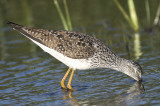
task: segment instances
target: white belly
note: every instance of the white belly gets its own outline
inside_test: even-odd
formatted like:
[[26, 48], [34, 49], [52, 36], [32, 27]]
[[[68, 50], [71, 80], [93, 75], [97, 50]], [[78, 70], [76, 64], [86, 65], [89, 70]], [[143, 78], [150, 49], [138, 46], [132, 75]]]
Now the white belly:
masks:
[[53, 49], [50, 48], [34, 40], [33, 40], [26, 36], [28, 38], [31, 40], [40, 47], [46, 52], [48, 53], [63, 63], [69, 67], [75, 70], [77, 69], [82, 70], [89, 69], [90, 67], [90, 63], [85, 59], [73, 59], [66, 56], [61, 53], [58, 52]]

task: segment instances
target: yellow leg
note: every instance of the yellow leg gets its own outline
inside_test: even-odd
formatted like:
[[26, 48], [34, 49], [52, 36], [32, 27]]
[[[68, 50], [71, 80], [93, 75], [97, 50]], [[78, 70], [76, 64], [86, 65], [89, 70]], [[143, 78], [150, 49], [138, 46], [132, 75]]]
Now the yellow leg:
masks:
[[71, 68], [69, 68], [61, 81], [61, 83], [60, 83], [62, 88], [66, 89], [64, 88], [66, 88], [64, 82], [66, 79], [68, 75], [71, 70]]
[[73, 90], [73, 89], [71, 85], [72, 78], [73, 78], [74, 71], [73, 69], [69, 79], [67, 86], [67, 87], [69, 90]]

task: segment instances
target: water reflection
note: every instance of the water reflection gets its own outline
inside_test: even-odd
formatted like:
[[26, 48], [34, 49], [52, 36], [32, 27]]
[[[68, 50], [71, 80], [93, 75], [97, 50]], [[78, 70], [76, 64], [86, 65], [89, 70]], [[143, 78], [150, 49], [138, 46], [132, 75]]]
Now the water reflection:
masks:
[[137, 82], [133, 84], [127, 91], [127, 97], [126, 95], [123, 99], [124, 102], [126, 102], [126, 104], [131, 104], [140, 103], [142, 99], [141, 93], [142, 94], [144, 94], [145, 89], [144, 88], [143, 84], [139, 82]]
[[78, 103], [76, 99], [72, 94], [72, 92], [75, 92], [71, 90], [67, 90], [67, 91], [64, 89], [62, 89], [63, 94], [64, 94], [63, 98], [65, 101], [66, 99], [68, 103], [74, 106], [78, 106]]
[[140, 34], [136, 33], [134, 35], [134, 47], [135, 57], [137, 61], [143, 53], [142, 53], [141, 49], [141, 45]]
[[144, 94], [144, 85], [143, 87], [142, 83], [136, 82], [132, 85], [131, 84], [131, 88], [130, 86], [129, 89], [124, 92], [126, 93], [122, 95], [116, 94], [115, 97], [101, 99], [100, 101], [96, 101], [96, 104], [94, 100], [92, 101], [77, 101], [75, 97], [74, 96], [73, 94], [72, 96], [72, 92], [78, 92], [76, 91], [70, 91], [62, 90], [63, 94], [64, 94], [63, 99], [67, 101], [68, 104], [69, 102], [69, 104], [74, 106], [81, 105], [110, 105], [108, 106], [113, 105], [125, 105], [123, 106], [128, 105], [136, 105], [137, 102], [137, 104], [141, 103], [142, 99], [142, 95], [140, 94]]

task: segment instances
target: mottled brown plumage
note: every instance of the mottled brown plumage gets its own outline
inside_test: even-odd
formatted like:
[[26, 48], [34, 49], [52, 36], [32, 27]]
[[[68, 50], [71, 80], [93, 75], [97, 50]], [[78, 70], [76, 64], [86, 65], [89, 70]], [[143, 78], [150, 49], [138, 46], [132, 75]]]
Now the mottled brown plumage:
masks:
[[65, 80], [69, 73], [71, 68], [73, 69], [72, 72], [68, 85], [68, 89], [72, 89], [71, 84], [71, 80], [73, 76], [74, 70], [78, 69], [82, 69], [103, 68], [110, 68], [124, 73], [130, 76], [136, 80], [141, 81], [142, 68], [139, 64], [131, 60], [129, 60], [122, 58], [117, 55], [104, 43], [98, 39], [86, 34], [81, 33], [77, 32], [62, 30], [57, 31], [53, 30], [38, 29], [32, 28], [27, 27], [10, 22], [7, 23], [13, 27], [13, 29], [14, 29], [18, 31], [30, 39], [39, 46], [45, 51], [47, 52], [57, 59], [65, 64], [70, 67], [63, 79], [62, 78], [61, 85], [64, 89], [65, 88], [64, 84], [64, 80]]
[[[15, 24], [10, 22], [10, 25], [14, 25], [14, 28], [29, 37], [47, 46], [48, 47], [53, 49], [61, 53], [62, 53], [67, 56], [74, 59], [82, 59], [91, 57], [97, 50], [95, 49], [99, 49], [103, 47], [106, 49], [107, 46], [102, 42], [98, 39], [96, 39], [93, 37], [92, 36], [77, 32], [62, 30], [57, 31], [55, 30], [50, 30], [40, 29], [25, 27], [21, 25]], [[108, 47], [107, 49], [109, 49]]]

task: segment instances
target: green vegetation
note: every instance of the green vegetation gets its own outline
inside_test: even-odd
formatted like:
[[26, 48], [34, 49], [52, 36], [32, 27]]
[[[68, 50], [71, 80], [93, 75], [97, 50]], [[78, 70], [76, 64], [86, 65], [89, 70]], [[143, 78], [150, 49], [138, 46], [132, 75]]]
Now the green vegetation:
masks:
[[[138, 19], [135, 7], [134, 2], [133, 0], [126, 0], [128, 1], [129, 15], [127, 13], [125, 9], [121, 5], [118, 0], [114, 0], [115, 3], [123, 15], [126, 20], [127, 20], [129, 24], [135, 32], [138, 32], [139, 30], [140, 25], [139, 27], [139, 20], [141, 19]], [[154, 19], [152, 18], [154, 17], [150, 17], [155, 13], [151, 13], [151, 11], [150, 4], [154, 4], [154, 6], [156, 2], [149, 3], [149, 0], [145, 0], [144, 2], [146, 13], [146, 17], [142, 18], [145, 19], [146, 19], [147, 22], [146, 29], [152, 29], [152, 26], [154, 26], [158, 25], [160, 14], [160, 3], [158, 6], [156, 15]]]
[[133, 0], [128, 0], [129, 16], [124, 9], [120, 4], [118, 1], [119, 0], [114, 0], [114, 1], [121, 12], [130, 25], [132, 29], [136, 32], [134, 35], [134, 45], [135, 59], [138, 60], [142, 54], [141, 49], [140, 37], [138, 31], [139, 33], [139, 24], [136, 11], [135, 8], [135, 6]]
[[[150, 4], [148, 0], [145, 0], [146, 16], [147, 21], [147, 25], [150, 27], [150, 26], [154, 26], [158, 25], [160, 14], [160, 3], [158, 6], [156, 15], [153, 22], [151, 19], [151, 13]], [[151, 23], [151, 21], [152, 21], [152, 22]]]
[[130, 16], [129, 16], [118, 1], [119, 0], [114, 0], [114, 1], [119, 9], [122, 13], [123, 15], [130, 25], [134, 30], [136, 32], [138, 32], [139, 28], [138, 20], [137, 15], [134, 4], [133, 0], [128, 0], [128, 4]]
[[72, 26], [70, 17], [67, 4], [66, 0], [63, 0], [64, 8], [65, 12], [65, 16], [64, 13], [62, 11], [61, 6], [60, 8], [59, 4], [57, 0], [53, 0], [55, 5], [60, 17], [65, 30], [72, 30]]
[[148, 0], [145, 0], [146, 15], [147, 23], [149, 25], [151, 24], [150, 20], [151, 22], [150, 12], [150, 8]]
[[158, 23], [160, 20], [159, 21], [160, 17], [159, 19], [160, 15], [160, 3], [159, 3], [156, 16], [154, 20], [154, 24], [155, 26], [159, 24]]

